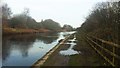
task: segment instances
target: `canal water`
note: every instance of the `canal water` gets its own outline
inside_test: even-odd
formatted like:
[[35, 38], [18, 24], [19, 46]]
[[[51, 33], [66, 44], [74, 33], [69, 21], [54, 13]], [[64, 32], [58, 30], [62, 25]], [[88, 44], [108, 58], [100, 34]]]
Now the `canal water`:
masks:
[[36, 61], [42, 57], [51, 49], [57, 44], [60, 39], [64, 39], [66, 35], [67, 36], [69, 34], [75, 33], [73, 32], [61, 32], [59, 33], [49, 33], [35, 34], [31, 34], [17, 35], [7, 36], [3, 36], [2, 43], [2, 66], [30, 66], [36, 62]]

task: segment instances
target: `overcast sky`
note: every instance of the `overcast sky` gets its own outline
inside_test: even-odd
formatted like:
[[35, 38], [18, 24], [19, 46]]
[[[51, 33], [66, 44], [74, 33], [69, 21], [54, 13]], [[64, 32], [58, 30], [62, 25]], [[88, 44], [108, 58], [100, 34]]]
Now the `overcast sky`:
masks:
[[17, 14], [22, 12], [24, 9], [25, 8], [29, 8], [30, 12], [30, 16], [32, 16], [37, 22], [41, 21], [41, 19], [45, 20], [46, 19], [52, 19], [57, 22], [59, 22], [63, 27], [63, 24], [68, 24], [73, 26], [74, 27], [79, 27], [85, 20], [85, 18], [89, 13], [97, 2], [102, 2], [107, 0], [3, 0], [3, 2], [8, 4], [8, 5], [11, 9], [13, 13], [13, 14]]

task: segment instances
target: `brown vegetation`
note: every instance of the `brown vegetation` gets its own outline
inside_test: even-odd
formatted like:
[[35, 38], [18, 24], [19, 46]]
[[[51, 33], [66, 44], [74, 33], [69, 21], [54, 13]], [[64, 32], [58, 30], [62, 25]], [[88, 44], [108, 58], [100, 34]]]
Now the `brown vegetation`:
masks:
[[51, 19], [41, 20], [41, 22], [36, 22], [36, 20], [29, 15], [29, 9], [28, 8], [24, 9], [24, 11], [22, 13], [11, 16], [12, 13], [10, 9], [7, 5], [8, 4], [3, 4], [2, 7], [2, 13], [3, 11], [2, 16], [2, 23], [3, 27], [2, 31], [3, 29], [3, 34], [16, 34], [31, 33], [35, 33], [50, 32], [58, 32], [63, 31], [62, 28], [59, 23], [56, 22]]
[[33, 29], [24, 29], [16, 28], [18, 29], [12, 28], [3, 28], [3, 35], [4, 35], [8, 34], [6, 35], [11, 34], [18, 34], [31, 33], [39, 33], [40, 32], [41, 33], [46, 32], [50, 32], [50, 30], [44, 29], [35, 30]]
[[86, 19], [86, 20], [78, 30], [78, 33], [80, 33], [80, 31], [81, 31], [89, 35], [95, 36], [102, 39], [110, 41], [115, 43], [120, 44], [120, 30], [119, 32], [120, 26], [120, 22], [119, 18], [120, 14], [120, 2], [102, 2], [104, 3], [100, 3], [96, 4], [95, 8], [93, 10]]

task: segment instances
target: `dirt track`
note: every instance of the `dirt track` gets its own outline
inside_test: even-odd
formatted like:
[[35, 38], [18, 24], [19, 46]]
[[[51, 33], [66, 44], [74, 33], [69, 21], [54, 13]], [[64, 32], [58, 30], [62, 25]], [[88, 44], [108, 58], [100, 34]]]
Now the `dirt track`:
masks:
[[[49, 57], [44, 63], [42, 66], [105, 66], [106, 64], [106, 63], [92, 48], [85, 42], [86, 41], [82, 39], [82, 40], [77, 42], [77, 44], [74, 48], [75, 51], [76, 49], [79, 53], [79, 51], [82, 53], [78, 54], [69, 56], [65, 55], [61, 55], [59, 52], [62, 50], [67, 50], [70, 46], [71, 45], [62, 44], [59, 46], [60, 47], [56, 49]], [[74, 36], [69, 37], [72, 39], [73, 37]], [[66, 39], [65, 44], [67, 41]]]

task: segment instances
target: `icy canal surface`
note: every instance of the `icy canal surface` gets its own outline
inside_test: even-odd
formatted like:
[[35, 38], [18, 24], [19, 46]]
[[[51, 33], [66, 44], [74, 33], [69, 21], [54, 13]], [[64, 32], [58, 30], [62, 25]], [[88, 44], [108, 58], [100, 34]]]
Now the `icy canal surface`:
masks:
[[75, 39], [77, 38], [73, 37], [75, 38], [71, 40], [67, 40], [71, 42], [72, 43], [68, 43], [68, 42], [64, 44], [70, 44], [70, 47], [66, 50], [64, 50], [60, 51], [60, 54], [63, 55], [73, 55], [81, 53], [74, 50], [73, 51], [73, 47], [77, 44], [73, 41], [77, 41]]

